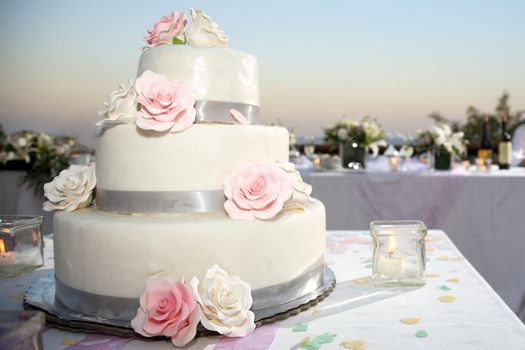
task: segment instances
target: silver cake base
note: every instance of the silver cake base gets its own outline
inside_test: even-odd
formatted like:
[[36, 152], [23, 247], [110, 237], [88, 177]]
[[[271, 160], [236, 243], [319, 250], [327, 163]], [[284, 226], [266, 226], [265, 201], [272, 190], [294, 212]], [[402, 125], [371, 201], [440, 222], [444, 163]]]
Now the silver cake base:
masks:
[[[46, 323], [51, 326], [71, 331], [92, 332], [101, 332], [124, 336], [129, 336], [142, 337], [133, 331], [129, 321], [112, 320], [85, 315], [71, 310], [55, 299], [55, 279], [53, 275], [47, 277], [43, 277], [34, 282], [24, 295], [24, 307], [27, 309], [35, 309], [46, 312]], [[334, 272], [329, 268], [325, 266], [324, 283], [320, 288], [313, 292], [305, 296], [287, 303], [263, 309], [257, 310], [255, 317], [257, 326], [285, 319], [301, 312], [307, 310], [326, 298], [334, 290], [336, 282]], [[199, 328], [196, 336], [203, 336], [217, 334], [203, 328]]]

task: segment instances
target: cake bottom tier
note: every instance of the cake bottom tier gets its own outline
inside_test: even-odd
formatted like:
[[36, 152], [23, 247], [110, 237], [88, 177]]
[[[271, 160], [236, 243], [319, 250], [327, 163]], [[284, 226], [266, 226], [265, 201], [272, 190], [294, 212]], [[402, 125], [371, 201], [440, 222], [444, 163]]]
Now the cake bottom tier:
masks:
[[106, 212], [90, 208], [72, 212], [58, 212], [54, 218], [54, 235], [56, 290], [57, 299], [74, 311], [110, 319], [131, 319], [135, 315], [139, 296], [143, 293], [146, 280], [162, 276], [167, 276], [188, 281], [194, 276], [202, 279], [207, 269], [216, 264], [231, 275], [235, 275], [251, 285], [254, 311], [275, 306], [297, 299], [318, 289], [323, 280], [325, 243], [325, 211], [321, 202], [314, 201], [301, 210], [284, 211], [271, 221], [234, 221], [223, 213], [174, 215], [129, 215]]

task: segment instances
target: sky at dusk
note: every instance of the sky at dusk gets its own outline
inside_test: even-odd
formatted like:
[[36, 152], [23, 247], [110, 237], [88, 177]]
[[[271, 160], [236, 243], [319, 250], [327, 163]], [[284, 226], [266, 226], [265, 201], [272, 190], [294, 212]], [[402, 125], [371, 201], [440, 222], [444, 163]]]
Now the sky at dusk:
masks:
[[454, 120], [464, 120], [466, 107], [473, 105], [487, 112], [493, 111], [498, 97], [506, 90], [510, 93], [512, 109], [525, 109], [525, 0], [483, 1], [479, 0], [445, 1], [230, 1], [92, 0], [88, 1], [56, 0], [0, 0], [0, 77], [0, 122], [8, 132], [29, 129], [72, 135], [89, 145], [94, 145], [95, 123], [100, 118], [97, 114], [113, 89], [135, 75], [143, 43], [141, 39], [159, 18], [175, 9], [200, 8], [210, 15], [229, 36], [229, 47], [253, 54], [258, 58], [261, 78], [261, 106], [265, 121], [280, 121], [286, 126], [296, 128], [301, 135], [322, 135], [322, 128], [345, 116], [350, 117], [369, 115], [377, 119], [387, 131], [413, 134], [417, 129], [429, 127], [432, 122], [426, 116], [435, 110]]

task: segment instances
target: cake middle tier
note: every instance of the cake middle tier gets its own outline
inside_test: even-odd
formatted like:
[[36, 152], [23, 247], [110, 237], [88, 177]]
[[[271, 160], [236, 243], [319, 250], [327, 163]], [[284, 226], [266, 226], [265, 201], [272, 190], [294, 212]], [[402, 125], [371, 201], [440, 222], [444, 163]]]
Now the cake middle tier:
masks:
[[96, 158], [97, 190], [124, 191], [193, 191], [222, 190], [224, 180], [228, 174], [248, 162], [258, 159], [262, 159], [272, 162], [288, 162], [288, 133], [285, 128], [272, 126], [212, 124], [196, 124], [181, 133], [160, 133], [142, 130], [131, 124], [121, 124], [103, 130], [97, 139]]

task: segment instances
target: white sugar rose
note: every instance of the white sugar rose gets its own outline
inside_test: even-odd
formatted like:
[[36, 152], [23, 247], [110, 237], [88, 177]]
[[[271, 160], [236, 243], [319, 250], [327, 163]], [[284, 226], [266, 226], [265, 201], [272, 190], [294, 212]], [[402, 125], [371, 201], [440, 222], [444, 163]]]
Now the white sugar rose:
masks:
[[211, 17], [206, 14], [201, 10], [197, 10], [191, 9], [191, 15], [193, 22], [188, 35], [188, 43], [193, 46], [210, 47], [216, 46], [217, 47], [225, 47], [228, 42], [228, 38], [224, 32], [220, 30], [217, 24], [213, 21]]
[[312, 192], [312, 186], [304, 182], [299, 172], [295, 169], [295, 165], [292, 163], [277, 163], [276, 165], [287, 173], [291, 179], [292, 183], [293, 191], [291, 199], [285, 203], [285, 207], [290, 207], [290, 204], [299, 205], [299, 207], [308, 202], [312, 202], [313, 200], [310, 196]]
[[133, 123], [137, 110], [137, 94], [134, 88], [134, 80], [130, 79], [127, 85], [125, 84], [120, 84], [118, 88], [110, 94], [110, 102], [104, 102], [105, 110], [98, 113], [106, 118], [96, 123], [98, 127], [106, 124], [121, 123]]
[[44, 202], [43, 209], [46, 211], [51, 211], [56, 209], [60, 210], [71, 211], [89, 206], [92, 199], [92, 193], [96, 183], [95, 167], [93, 163], [92, 165], [72, 165], [67, 169], [64, 170], [49, 183], [44, 184], [44, 194], [49, 201]]
[[201, 308], [202, 312], [202, 316], [201, 323], [206, 329], [214, 331], [229, 337], [242, 337], [250, 333], [255, 329], [254, 314], [250, 309], [252, 303], [251, 288], [249, 284], [241, 280], [236, 276], [230, 276], [217, 265], [215, 265], [208, 269], [204, 278], [201, 282], [195, 277], [192, 278], [191, 283], [195, 297]]

